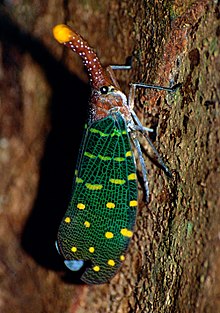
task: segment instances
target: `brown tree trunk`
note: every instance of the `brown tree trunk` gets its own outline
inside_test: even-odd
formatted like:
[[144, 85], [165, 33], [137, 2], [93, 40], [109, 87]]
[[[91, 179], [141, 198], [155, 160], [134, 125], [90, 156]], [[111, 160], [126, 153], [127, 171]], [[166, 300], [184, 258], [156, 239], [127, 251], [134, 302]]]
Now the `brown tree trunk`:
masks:
[[[0, 313], [31, 313], [124, 312], [179, 312], [220, 312], [220, 250], [219, 246], [220, 204], [220, 111], [219, 107], [220, 91], [220, 51], [219, 47], [220, 27], [220, 9], [217, 1], [200, 0], [194, 1], [119, 0], [103, 1], [99, 0], [77, 1], [21, 1], [5, 1], [0, 8], [0, 165]], [[173, 179], [167, 179], [160, 169], [146, 158], [146, 163], [149, 170], [150, 194], [150, 203], [145, 204], [142, 189], [139, 190], [139, 209], [136, 230], [124, 264], [119, 272], [110, 283], [99, 286], [90, 286], [81, 284], [77, 275], [67, 274], [54, 246], [58, 225], [67, 206], [77, 154], [88, 105], [89, 91], [88, 80], [80, 59], [59, 46], [52, 36], [52, 27], [58, 23], [67, 23], [80, 33], [97, 51], [103, 64], [123, 64], [128, 56], [133, 56], [133, 68], [131, 72], [116, 73], [123, 90], [128, 92], [128, 83], [134, 81], [164, 85], [182, 83], [181, 87], [174, 95], [156, 91], [138, 91], [135, 110], [145, 126], [156, 128], [157, 136], [152, 139], [172, 171]], [[151, 152], [143, 138], [143, 150]]]

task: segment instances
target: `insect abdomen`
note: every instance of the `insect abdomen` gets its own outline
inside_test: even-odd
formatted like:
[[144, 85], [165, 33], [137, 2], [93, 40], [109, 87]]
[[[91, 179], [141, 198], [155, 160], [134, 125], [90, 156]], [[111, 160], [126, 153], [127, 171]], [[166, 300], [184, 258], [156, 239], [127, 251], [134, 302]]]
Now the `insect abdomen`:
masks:
[[132, 236], [136, 217], [137, 197], [137, 187], [136, 172], [133, 155], [125, 122], [120, 113], [114, 113], [105, 118], [93, 123], [88, 127], [83, 144], [79, 165], [75, 179], [75, 183], [71, 202], [60, 226], [58, 234], [58, 245], [65, 259], [69, 260], [74, 259], [87, 261], [91, 261], [91, 268], [88, 268], [82, 276], [82, 280], [88, 283], [101, 283], [105, 282], [115, 275], [122, 262], [130, 240]]

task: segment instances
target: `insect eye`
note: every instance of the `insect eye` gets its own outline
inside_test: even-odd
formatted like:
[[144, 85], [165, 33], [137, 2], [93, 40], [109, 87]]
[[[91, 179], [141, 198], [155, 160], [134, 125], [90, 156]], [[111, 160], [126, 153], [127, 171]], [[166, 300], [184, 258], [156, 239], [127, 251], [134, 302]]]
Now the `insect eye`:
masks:
[[109, 90], [108, 86], [103, 86], [100, 88], [100, 92], [103, 94], [107, 94]]

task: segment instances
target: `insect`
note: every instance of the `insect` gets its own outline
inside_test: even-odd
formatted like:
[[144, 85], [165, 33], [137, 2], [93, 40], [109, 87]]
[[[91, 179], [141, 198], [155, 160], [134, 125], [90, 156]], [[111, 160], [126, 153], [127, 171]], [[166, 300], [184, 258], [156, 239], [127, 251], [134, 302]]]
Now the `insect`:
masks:
[[55, 39], [60, 43], [71, 49], [81, 57], [88, 71], [92, 88], [89, 114], [78, 158], [73, 185], [73, 190], [69, 206], [59, 227], [56, 244], [58, 252], [65, 258], [64, 264], [71, 270], [77, 271], [85, 266], [85, 270], [81, 277], [82, 281], [91, 284], [99, 284], [108, 282], [117, 272], [125, 258], [125, 254], [132, 236], [135, 224], [137, 207], [137, 181], [135, 160], [131, 146], [131, 140], [137, 149], [142, 169], [143, 178], [146, 195], [147, 200], [149, 195], [147, 172], [137, 136], [137, 131], [141, 132], [146, 138], [155, 153], [160, 164], [166, 174], [170, 176], [170, 172], [152, 144], [147, 134], [151, 129], [143, 127], [133, 110], [135, 91], [137, 87], [163, 89], [174, 92], [174, 88], [169, 88], [138, 83], [132, 84], [128, 100], [120, 88], [113, 75], [111, 68], [104, 69], [101, 64], [96, 54], [83, 38], [66, 25], [61, 24], [54, 27], [53, 31]]

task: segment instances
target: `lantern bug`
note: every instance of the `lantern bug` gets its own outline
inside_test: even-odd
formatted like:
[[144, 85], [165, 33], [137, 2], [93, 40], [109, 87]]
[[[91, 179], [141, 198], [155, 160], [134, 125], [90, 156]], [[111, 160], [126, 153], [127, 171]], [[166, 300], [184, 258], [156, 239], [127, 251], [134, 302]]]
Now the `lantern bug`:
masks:
[[136, 88], [150, 88], [174, 91], [176, 87], [170, 88], [136, 83], [132, 83], [128, 99], [121, 90], [114, 76], [111, 68], [104, 69], [101, 64], [96, 54], [83, 38], [66, 25], [62, 24], [54, 27], [53, 31], [55, 39], [60, 43], [71, 49], [81, 57], [88, 71], [92, 90], [91, 94], [89, 116], [85, 129], [76, 167], [72, 194], [69, 206], [59, 227], [56, 245], [58, 251], [65, 259], [64, 263], [70, 270], [77, 271], [85, 266], [85, 270], [81, 277], [82, 281], [92, 284], [106, 283], [115, 275], [125, 258], [125, 254], [132, 236], [135, 224], [137, 205], [137, 185], [136, 166], [131, 145], [132, 141], [139, 155], [147, 201], [149, 196], [147, 172], [136, 132], [141, 132], [145, 137], [156, 155], [159, 163], [166, 174], [170, 176], [170, 172], [150, 140], [147, 133], [152, 129], [143, 127], [133, 109]]

